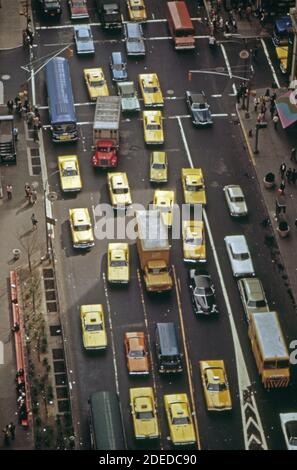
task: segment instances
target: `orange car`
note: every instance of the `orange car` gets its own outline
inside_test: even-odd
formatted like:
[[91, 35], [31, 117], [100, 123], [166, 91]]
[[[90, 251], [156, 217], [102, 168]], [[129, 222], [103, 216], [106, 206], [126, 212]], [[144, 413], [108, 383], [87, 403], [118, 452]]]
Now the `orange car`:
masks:
[[128, 371], [130, 375], [149, 375], [149, 366], [148, 353], [145, 338], [144, 332], [126, 332], [124, 342], [125, 340], [125, 346], [127, 362]]

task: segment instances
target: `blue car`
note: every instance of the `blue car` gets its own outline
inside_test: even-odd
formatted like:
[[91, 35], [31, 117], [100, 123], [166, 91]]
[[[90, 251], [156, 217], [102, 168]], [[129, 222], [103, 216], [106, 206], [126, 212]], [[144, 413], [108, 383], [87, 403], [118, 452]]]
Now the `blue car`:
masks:
[[91, 28], [89, 25], [76, 25], [78, 26], [74, 26], [74, 37], [76, 46], [77, 54], [94, 54], [95, 50]]
[[121, 52], [113, 52], [111, 56], [110, 64], [112, 75], [112, 79], [115, 81], [119, 81], [126, 80], [128, 77], [127, 68], [126, 64], [123, 60], [123, 57]]

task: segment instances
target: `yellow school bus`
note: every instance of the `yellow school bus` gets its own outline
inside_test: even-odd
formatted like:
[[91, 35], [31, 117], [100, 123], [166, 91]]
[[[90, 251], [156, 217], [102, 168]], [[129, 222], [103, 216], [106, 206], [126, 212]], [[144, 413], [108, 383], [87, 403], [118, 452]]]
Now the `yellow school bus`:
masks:
[[288, 386], [290, 378], [289, 361], [289, 355], [282, 332], [278, 318], [277, 312], [257, 312], [250, 314], [250, 320], [248, 332], [258, 371], [261, 377], [262, 383], [265, 388], [278, 388]]

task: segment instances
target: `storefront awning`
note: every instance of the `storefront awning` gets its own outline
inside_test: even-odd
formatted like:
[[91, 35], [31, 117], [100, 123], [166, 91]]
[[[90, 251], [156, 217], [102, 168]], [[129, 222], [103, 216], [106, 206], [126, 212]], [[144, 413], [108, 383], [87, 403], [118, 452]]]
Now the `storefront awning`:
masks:
[[286, 93], [278, 98], [277, 98], [276, 102], [276, 106], [281, 123], [283, 128], [287, 128], [292, 124], [297, 121], [297, 89], [291, 90]]

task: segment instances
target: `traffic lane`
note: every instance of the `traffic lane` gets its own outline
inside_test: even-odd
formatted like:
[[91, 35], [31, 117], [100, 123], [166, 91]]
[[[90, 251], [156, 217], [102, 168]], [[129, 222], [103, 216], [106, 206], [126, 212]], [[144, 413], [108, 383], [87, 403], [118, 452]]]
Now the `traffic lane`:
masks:
[[[28, 73], [22, 69], [21, 70], [21, 65], [26, 66], [29, 61], [28, 51], [23, 49], [24, 48], [20, 47], [12, 50], [4, 50], [0, 51], [0, 76], [3, 83], [4, 91], [4, 99], [3, 103], [6, 104], [9, 99], [14, 99], [18, 93], [26, 83], [28, 77]], [[5, 74], [8, 78], [6, 79], [2, 79]], [[17, 116], [15, 116], [16, 123], [19, 119]]]
[[[223, 43], [225, 48], [230, 65], [233, 74], [246, 78], [252, 78], [252, 87], [257, 88], [270, 87], [273, 81], [273, 77], [262, 44], [257, 40], [250, 40], [246, 46], [243, 41], [237, 41], [232, 39]], [[253, 60], [250, 56], [246, 61], [240, 58], [240, 52], [243, 50], [248, 50], [249, 54], [256, 46], [258, 50], [257, 60]], [[254, 72], [253, 77], [250, 67], [252, 65]]]
[[285, 74], [281, 72], [280, 66], [280, 62], [276, 54], [276, 49], [273, 43], [271, 38], [264, 38], [263, 41], [265, 42], [268, 52], [269, 55], [275, 70], [276, 75], [278, 79], [279, 83], [281, 87], [287, 87], [289, 82], [289, 73]]
[[[246, 234], [258, 277], [262, 280], [265, 290], [270, 284], [271, 290], [275, 292], [274, 299], [275, 303], [280, 290], [279, 285], [279, 279], [271, 269], [271, 260], [270, 253], [263, 243], [264, 239], [263, 232], [260, 223], [266, 216], [266, 212], [262, 204], [258, 186], [253, 170], [248, 159], [240, 147], [241, 145], [240, 135], [234, 135], [230, 140], [230, 130], [226, 121], [219, 121], [221, 137], [221, 152], [216, 148], [216, 164], [202, 138], [197, 142], [204, 150], [204, 154], [196, 148], [192, 153], [200, 156], [199, 164], [204, 168], [209, 200], [207, 211], [221, 263], [224, 276], [230, 299], [232, 299], [232, 306], [234, 317], [250, 376], [258, 396], [267, 396], [259, 381], [247, 334], [247, 328], [236, 284], [232, 278], [223, 239], [225, 235], [241, 233]], [[250, 209], [250, 214], [247, 222], [239, 224], [231, 220], [227, 212], [226, 205], [221, 189], [224, 184], [238, 182], [245, 194], [250, 208], [257, 207], [257, 212]], [[279, 439], [280, 430], [277, 413], [275, 413], [275, 405], [264, 399], [260, 411], [266, 431], [269, 430], [270, 439], [275, 444]], [[282, 293], [279, 302], [282, 311], [293, 311], [289, 299], [289, 295], [285, 300]], [[289, 331], [285, 332], [286, 335], [290, 334], [292, 338], [296, 337], [296, 325], [292, 324]], [[287, 391], [278, 391], [278, 393], [287, 395], [293, 406], [295, 402], [292, 398], [289, 387]], [[281, 319], [282, 326], [285, 331], [287, 327]], [[203, 165], [203, 159], [208, 159], [208, 164]], [[190, 143], [194, 142], [193, 137], [189, 137]], [[211, 186], [207, 185], [208, 181], [212, 181]], [[222, 136], [229, 137], [229, 142]], [[287, 317], [293, 318], [293, 313]], [[292, 383], [294, 383], [294, 371]], [[271, 425], [273, 429], [270, 434]]]

